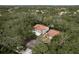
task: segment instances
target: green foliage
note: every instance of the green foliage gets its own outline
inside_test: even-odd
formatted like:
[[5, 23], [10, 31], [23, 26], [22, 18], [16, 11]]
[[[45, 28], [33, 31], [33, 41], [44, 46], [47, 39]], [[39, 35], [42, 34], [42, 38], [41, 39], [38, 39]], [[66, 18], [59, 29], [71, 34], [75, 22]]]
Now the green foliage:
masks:
[[[11, 7], [5, 6], [7, 7], [1, 7], [0, 10], [0, 44], [1, 48], [0, 49], [0, 53], [16, 53], [14, 52], [19, 51], [25, 48], [25, 44], [24, 43], [27, 38], [28, 41], [28, 38], [35, 39], [36, 39], [36, 35], [35, 37], [34, 33], [32, 33], [32, 27], [37, 24], [42, 24], [46, 25], [50, 27], [50, 29], [53, 28], [58, 30], [61, 31], [61, 35], [53, 38], [50, 45], [46, 44], [43, 44], [43, 43], [37, 46], [33, 49], [34, 51], [34, 53], [44, 53], [42, 54], [47, 53], [79, 53], [79, 44], [78, 46], [79, 42], [79, 16], [78, 16], [79, 14], [78, 9], [79, 11], [79, 7], [66, 7], [68, 8], [64, 7], [39, 7], [41, 6], [35, 7]], [[62, 12], [68, 12], [60, 16], [59, 13]], [[62, 44], [59, 43], [63, 40], [65, 42]]]
[[41, 54], [42, 53], [43, 54], [47, 52], [48, 48], [45, 44], [41, 43], [34, 48], [33, 49], [33, 53]]

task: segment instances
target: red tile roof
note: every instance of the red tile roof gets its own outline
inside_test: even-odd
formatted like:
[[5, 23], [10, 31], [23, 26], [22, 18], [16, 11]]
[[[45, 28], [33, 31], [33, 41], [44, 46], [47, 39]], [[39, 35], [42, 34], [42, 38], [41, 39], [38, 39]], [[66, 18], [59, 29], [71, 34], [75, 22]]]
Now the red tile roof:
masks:
[[40, 30], [41, 31], [47, 29], [48, 29], [50, 28], [44, 25], [38, 24], [33, 27], [35, 30]]
[[52, 29], [50, 29], [47, 33], [48, 36], [52, 36], [53, 37], [59, 35], [61, 33], [59, 31]]

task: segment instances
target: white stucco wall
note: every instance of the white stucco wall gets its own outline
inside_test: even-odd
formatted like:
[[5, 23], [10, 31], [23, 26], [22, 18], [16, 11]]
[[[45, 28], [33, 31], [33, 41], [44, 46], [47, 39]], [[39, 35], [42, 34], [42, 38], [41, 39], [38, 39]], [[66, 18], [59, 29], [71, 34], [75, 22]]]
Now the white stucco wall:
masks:
[[36, 30], [31, 31], [34, 32], [36, 36], [40, 36], [42, 33], [43, 32]]
[[41, 31], [39, 30], [35, 30], [31, 31], [34, 32], [36, 36], [41, 36], [39, 35], [44, 34], [50, 29], [46, 29]]
[[41, 32], [35, 31], [35, 34], [38, 36], [42, 35], [41, 34]]

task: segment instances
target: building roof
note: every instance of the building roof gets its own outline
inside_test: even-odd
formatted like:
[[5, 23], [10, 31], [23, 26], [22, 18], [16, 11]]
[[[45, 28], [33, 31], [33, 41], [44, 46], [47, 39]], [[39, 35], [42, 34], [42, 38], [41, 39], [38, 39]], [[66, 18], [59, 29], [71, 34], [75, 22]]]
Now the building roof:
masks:
[[35, 30], [40, 30], [41, 31], [47, 29], [48, 29], [50, 28], [44, 25], [38, 24], [33, 27]]
[[60, 31], [54, 29], [50, 29], [47, 33], [47, 35], [52, 37], [56, 36], [60, 34]]

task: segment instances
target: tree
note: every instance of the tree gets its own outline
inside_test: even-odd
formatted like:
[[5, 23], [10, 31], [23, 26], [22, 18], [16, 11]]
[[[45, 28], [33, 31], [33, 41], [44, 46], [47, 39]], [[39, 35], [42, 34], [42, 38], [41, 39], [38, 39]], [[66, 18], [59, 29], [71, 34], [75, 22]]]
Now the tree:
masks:
[[48, 47], [43, 43], [41, 43], [34, 48], [33, 49], [33, 53], [42, 54], [46, 53], [48, 49]]

